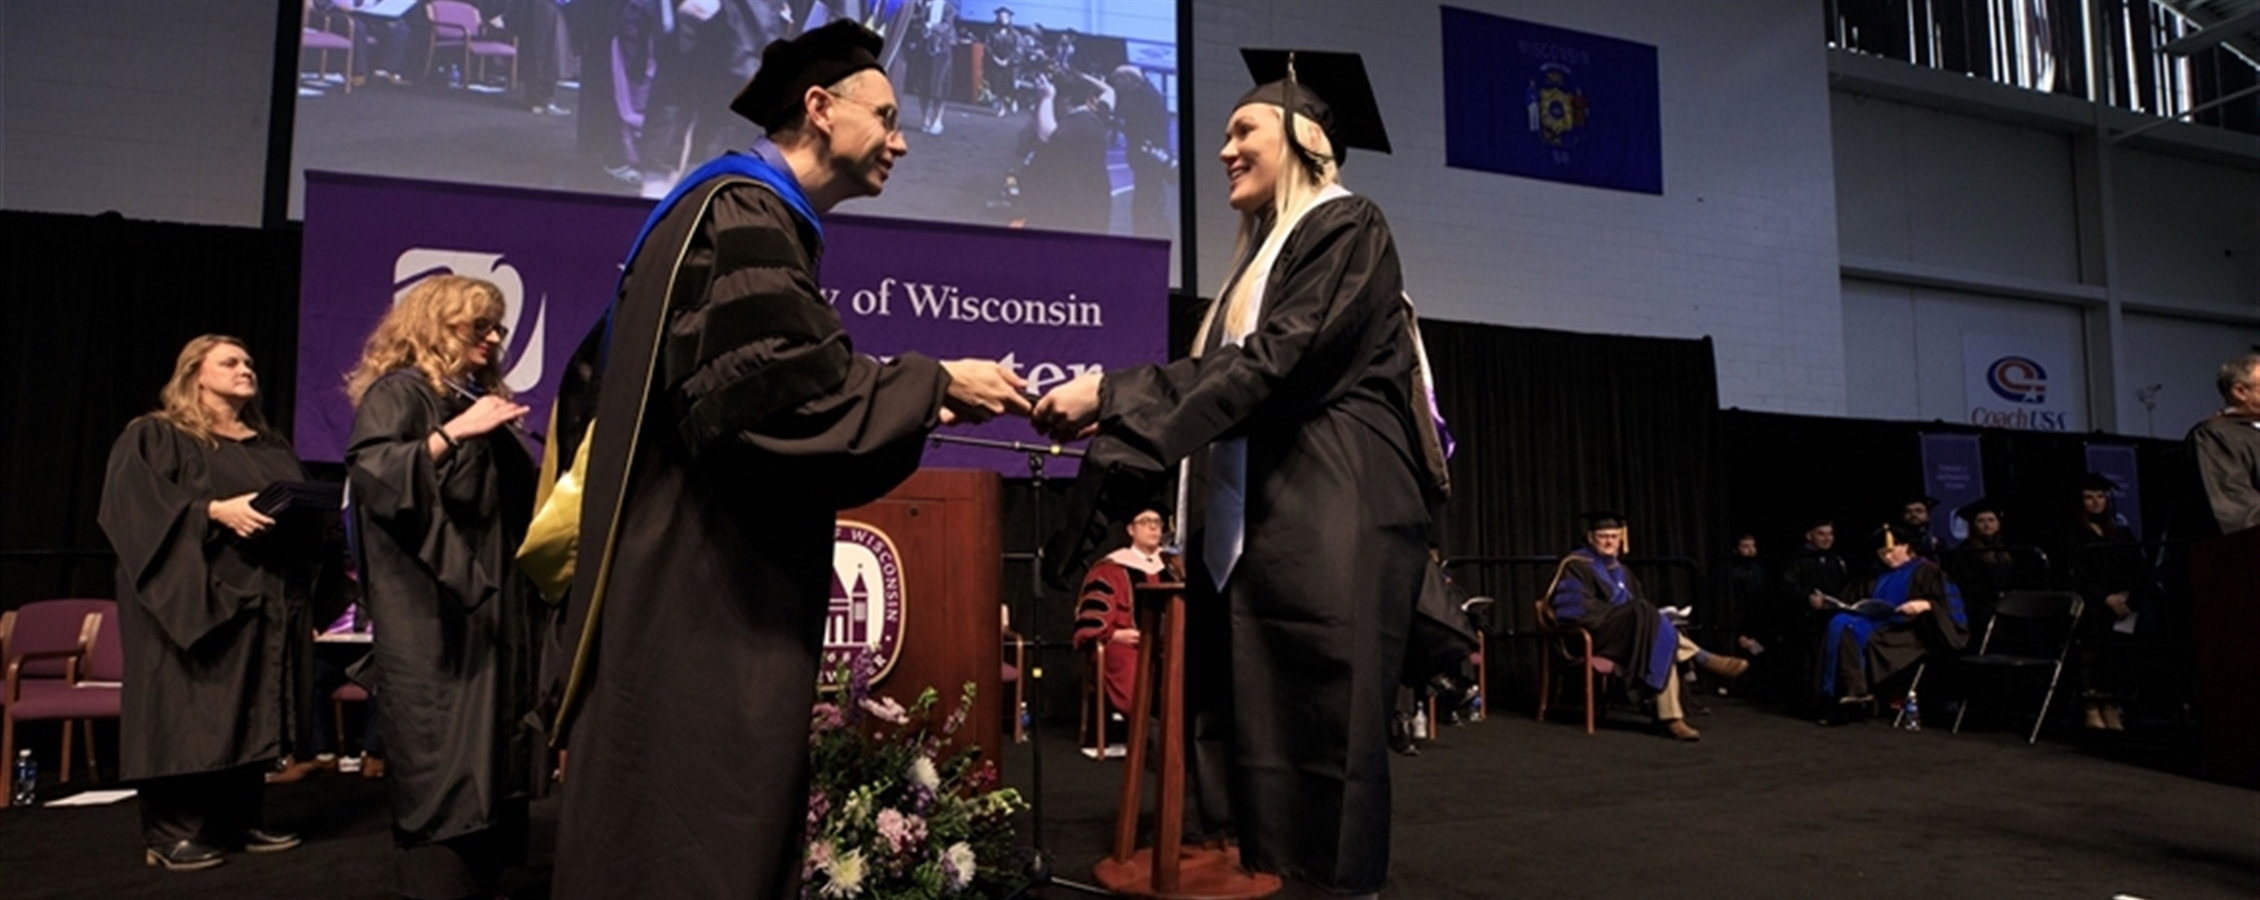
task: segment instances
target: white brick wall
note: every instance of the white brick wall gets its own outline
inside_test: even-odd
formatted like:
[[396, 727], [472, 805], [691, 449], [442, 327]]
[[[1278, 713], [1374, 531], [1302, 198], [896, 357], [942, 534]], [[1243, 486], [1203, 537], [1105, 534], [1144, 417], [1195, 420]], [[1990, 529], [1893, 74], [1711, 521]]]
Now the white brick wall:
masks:
[[11, 209], [80, 213], [114, 210], [132, 218], [241, 225], [260, 223], [277, 0], [6, 0], [0, 42], [5, 44], [1, 141], [0, 204]]
[[1330, 0], [1194, 4], [1196, 107], [1186, 123], [1192, 147], [1186, 170], [1199, 180], [1199, 292], [1212, 294], [1227, 271], [1236, 217], [1223, 203], [1214, 152], [1231, 104], [1249, 85], [1236, 48], [1250, 46], [1351, 50], [1364, 53], [1395, 147], [1394, 155], [1352, 154], [1344, 182], [1381, 203], [1398, 238], [1410, 289], [1426, 315], [1438, 318], [1592, 332], [1714, 338], [1724, 406], [1841, 416], [1845, 403], [1826, 65], [1817, 4], [1801, 0], [1742, 0], [1738, 2], [1458, 0], [1454, 6], [1655, 45], [1662, 93], [1664, 195], [1653, 197], [1444, 167], [1440, 20], [1435, 4]]

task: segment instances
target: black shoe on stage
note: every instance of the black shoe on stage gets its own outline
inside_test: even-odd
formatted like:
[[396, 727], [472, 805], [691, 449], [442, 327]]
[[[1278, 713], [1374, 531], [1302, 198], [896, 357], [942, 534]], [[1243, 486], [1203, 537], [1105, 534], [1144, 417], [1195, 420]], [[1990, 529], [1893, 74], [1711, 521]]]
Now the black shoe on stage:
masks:
[[243, 843], [245, 852], [261, 853], [278, 852], [298, 847], [302, 842], [301, 837], [293, 833], [271, 832], [260, 829], [250, 829], [245, 835]]
[[145, 864], [154, 867], [160, 867], [170, 871], [192, 871], [212, 868], [225, 862], [223, 853], [215, 847], [191, 840], [182, 840], [163, 846], [153, 846], [145, 848]]
[[1428, 690], [1438, 703], [1439, 716], [1454, 721], [1464, 721], [1471, 718], [1472, 705], [1480, 695], [1480, 688], [1471, 680], [1447, 673], [1439, 673], [1429, 679]]
[[1411, 716], [1401, 715], [1392, 716], [1388, 734], [1388, 745], [1391, 750], [1402, 755], [1411, 756], [1419, 756], [1419, 751], [1413, 738], [1413, 726]]

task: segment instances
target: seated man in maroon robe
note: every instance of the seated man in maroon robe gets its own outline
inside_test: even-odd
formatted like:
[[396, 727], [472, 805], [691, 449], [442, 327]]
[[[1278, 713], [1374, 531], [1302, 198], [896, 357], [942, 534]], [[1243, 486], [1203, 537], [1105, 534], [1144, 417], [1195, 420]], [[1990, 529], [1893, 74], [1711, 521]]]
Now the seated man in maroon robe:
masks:
[[1587, 545], [1562, 558], [1548, 593], [1554, 614], [1560, 623], [1584, 628], [1592, 633], [1593, 653], [1615, 663], [1635, 688], [1654, 696], [1658, 724], [1669, 736], [1682, 741], [1699, 740], [1699, 732], [1685, 723], [1679, 695], [1678, 663], [1692, 661], [1720, 679], [1734, 679], [1748, 669], [1747, 660], [1713, 654], [1694, 645], [1647, 597], [1629, 568], [1619, 558], [1627, 543], [1626, 519], [1616, 513], [1587, 513]]
[[1162, 556], [1164, 516], [1156, 507], [1139, 510], [1126, 529], [1131, 542], [1092, 565], [1085, 579], [1078, 607], [1074, 644], [1077, 653], [1088, 653], [1105, 646], [1103, 681], [1107, 709], [1117, 714], [1107, 717], [1108, 744], [1117, 743], [1122, 711], [1130, 710], [1135, 684], [1137, 649], [1141, 635], [1136, 626], [1134, 584], [1172, 580]]

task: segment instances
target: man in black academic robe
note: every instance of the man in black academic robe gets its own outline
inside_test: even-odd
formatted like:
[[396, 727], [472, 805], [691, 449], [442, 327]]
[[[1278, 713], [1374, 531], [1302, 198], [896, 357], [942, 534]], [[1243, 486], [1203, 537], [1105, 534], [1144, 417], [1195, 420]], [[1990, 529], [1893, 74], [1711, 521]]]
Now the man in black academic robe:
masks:
[[2260, 354], [2251, 354], [2223, 365], [2216, 383], [2226, 406], [2193, 427], [2184, 440], [2195, 466], [2202, 495], [2192, 503], [2208, 514], [2188, 517], [2199, 524], [2184, 537], [2205, 537], [2260, 526]]
[[566, 685], [559, 731], [569, 751], [554, 886], [555, 897], [796, 897], [806, 823], [807, 739], [829, 595], [835, 511], [874, 500], [914, 472], [927, 434], [936, 424], [1026, 410], [1021, 381], [993, 363], [902, 354], [887, 363], [858, 353], [816, 287], [823, 232], [816, 214], [847, 198], [878, 194], [893, 160], [908, 151], [895, 125], [896, 95], [877, 65], [878, 37], [845, 20], [768, 47], [758, 74], [731, 106], [770, 133], [751, 153], [710, 162], [661, 205], [629, 261], [615, 308], [580, 352], [559, 396], [559, 459], [571, 459], [593, 414], [577, 568], [568, 599], [580, 639]]
[[1805, 533], [1805, 542], [1799, 553], [1783, 566], [1780, 577], [1781, 595], [1778, 603], [1791, 630], [1781, 649], [1787, 656], [1777, 665], [1803, 679], [1797, 689], [1800, 694], [1816, 693], [1821, 679], [1819, 641], [1829, 614], [1814, 605], [1815, 596], [1843, 598], [1852, 580], [1849, 567], [1843, 555], [1835, 547], [1836, 535], [1832, 519], [1820, 518], [1811, 521]]

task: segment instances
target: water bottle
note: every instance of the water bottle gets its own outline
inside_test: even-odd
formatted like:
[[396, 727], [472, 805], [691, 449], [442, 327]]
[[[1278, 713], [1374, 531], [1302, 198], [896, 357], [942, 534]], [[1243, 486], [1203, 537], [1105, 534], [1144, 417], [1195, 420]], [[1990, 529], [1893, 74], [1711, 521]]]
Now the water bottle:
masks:
[[38, 775], [37, 762], [29, 748], [19, 750], [13, 772], [12, 804], [19, 807], [26, 807], [34, 804], [36, 794]]
[[1430, 739], [1429, 722], [1424, 709], [1418, 709], [1412, 720], [1412, 733], [1414, 738], [1420, 740]]
[[1024, 734], [1032, 730], [1033, 726], [1032, 714], [1027, 703], [1023, 700], [1019, 705], [1018, 713], [1021, 729]]
[[1910, 690], [1905, 699], [1902, 710], [1902, 728], [1907, 731], [1916, 732], [1921, 731], [1920, 713], [1916, 691]]
[[1484, 696], [1479, 692], [1470, 699], [1468, 706], [1468, 720], [1472, 722], [1485, 721]]

